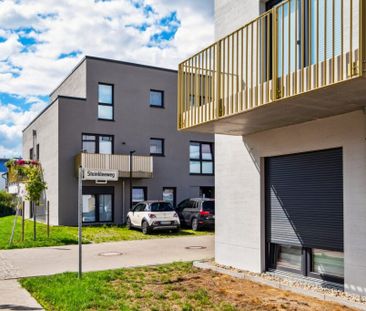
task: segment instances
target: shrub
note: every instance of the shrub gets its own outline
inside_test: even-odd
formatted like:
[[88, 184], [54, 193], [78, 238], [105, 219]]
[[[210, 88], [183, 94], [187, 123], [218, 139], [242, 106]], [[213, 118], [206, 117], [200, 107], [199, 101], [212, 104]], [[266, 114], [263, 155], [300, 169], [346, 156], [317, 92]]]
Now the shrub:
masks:
[[5, 191], [1, 190], [0, 191], [0, 217], [2, 217], [15, 214], [15, 204], [14, 197], [10, 194]]

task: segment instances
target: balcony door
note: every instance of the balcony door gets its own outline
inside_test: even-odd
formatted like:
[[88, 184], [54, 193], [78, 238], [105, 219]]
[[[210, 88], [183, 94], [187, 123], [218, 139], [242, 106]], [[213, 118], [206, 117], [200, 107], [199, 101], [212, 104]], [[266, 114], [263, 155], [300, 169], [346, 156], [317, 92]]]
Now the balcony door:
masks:
[[[297, 69], [304, 68], [312, 64], [320, 63], [327, 59], [341, 55], [342, 33], [342, 0], [309, 0], [305, 1], [297, 0], [289, 0], [276, 8], [277, 14], [277, 51], [278, 77], [292, 73]], [[275, 4], [282, 2], [280, 1]]]

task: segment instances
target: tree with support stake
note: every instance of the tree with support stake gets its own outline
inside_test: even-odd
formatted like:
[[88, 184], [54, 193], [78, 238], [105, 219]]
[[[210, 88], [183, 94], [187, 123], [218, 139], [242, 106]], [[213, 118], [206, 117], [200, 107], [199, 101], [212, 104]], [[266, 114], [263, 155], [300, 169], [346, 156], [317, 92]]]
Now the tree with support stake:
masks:
[[16, 208], [16, 212], [12, 230], [12, 234], [9, 243], [11, 245], [13, 241], [14, 234], [17, 221], [17, 217], [20, 210], [22, 213], [22, 238], [24, 241], [24, 199], [30, 201], [31, 206], [34, 218], [34, 240], [36, 240], [36, 204], [39, 204], [42, 194], [47, 188], [46, 183], [43, 178], [43, 172], [40, 163], [34, 160], [12, 159], [7, 162], [6, 165], [8, 169], [8, 179], [10, 192], [16, 194], [18, 199], [18, 203]]

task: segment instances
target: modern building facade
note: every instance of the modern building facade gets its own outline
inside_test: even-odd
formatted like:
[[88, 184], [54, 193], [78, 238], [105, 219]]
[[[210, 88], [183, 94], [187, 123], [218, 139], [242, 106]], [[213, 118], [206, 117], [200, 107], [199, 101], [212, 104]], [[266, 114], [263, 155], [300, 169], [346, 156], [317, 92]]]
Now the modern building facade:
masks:
[[256, 272], [272, 271], [295, 274], [324, 283], [329, 282], [341, 284], [347, 292], [366, 295], [366, 144], [366, 102], [365, 57], [366, 13], [363, 1], [351, 0], [309, 0], [267, 1], [215, 0], [216, 42], [179, 65], [178, 81], [178, 128], [203, 133], [215, 133], [216, 231], [216, 261], [221, 264]]
[[[23, 157], [37, 159], [41, 162], [48, 187], [46, 194], [50, 205], [50, 222], [55, 225], [77, 225], [78, 184], [77, 171], [81, 165], [85, 170], [85, 179], [89, 178], [91, 174], [99, 174], [98, 181], [92, 180], [83, 180], [83, 223], [123, 223], [130, 208], [130, 182], [132, 181], [132, 203], [148, 199], [164, 199], [174, 204], [188, 197], [212, 196], [214, 192], [214, 173], [213, 142], [215, 137], [211, 134], [179, 133], [176, 128], [177, 104], [177, 72], [172, 70], [86, 56], [50, 96], [51, 104], [23, 131]], [[107, 179], [104, 174], [116, 174], [116, 178], [106, 183]], [[132, 176], [130, 176], [130, 159], [132, 159]]]

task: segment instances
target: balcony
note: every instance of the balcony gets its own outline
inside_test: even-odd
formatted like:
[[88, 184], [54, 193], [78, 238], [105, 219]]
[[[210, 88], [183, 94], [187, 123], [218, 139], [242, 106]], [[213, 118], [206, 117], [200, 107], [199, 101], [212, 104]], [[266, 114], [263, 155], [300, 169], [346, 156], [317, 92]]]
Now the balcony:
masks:
[[[75, 158], [75, 165], [76, 171], [81, 166], [86, 169], [105, 170], [118, 170], [120, 178], [128, 178], [130, 173], [130, 159], [129, 155], [113, 154], [101, 154], [83, 153], [79, 153]], [[153, 157], [149, 156], [137, 156], [133, 155], [133, 178], [153, 178]]]
[[366, 16], [364, 0], [287, 0], [267, 12], [183, 62], [179, 65], [178, 80], [178, 129], [201, 132], [237, 135], [244, 135], [273, 128], [299, 123], [362, 109], [366, 106], [365, 53], [366, 32], [365, 21]]

